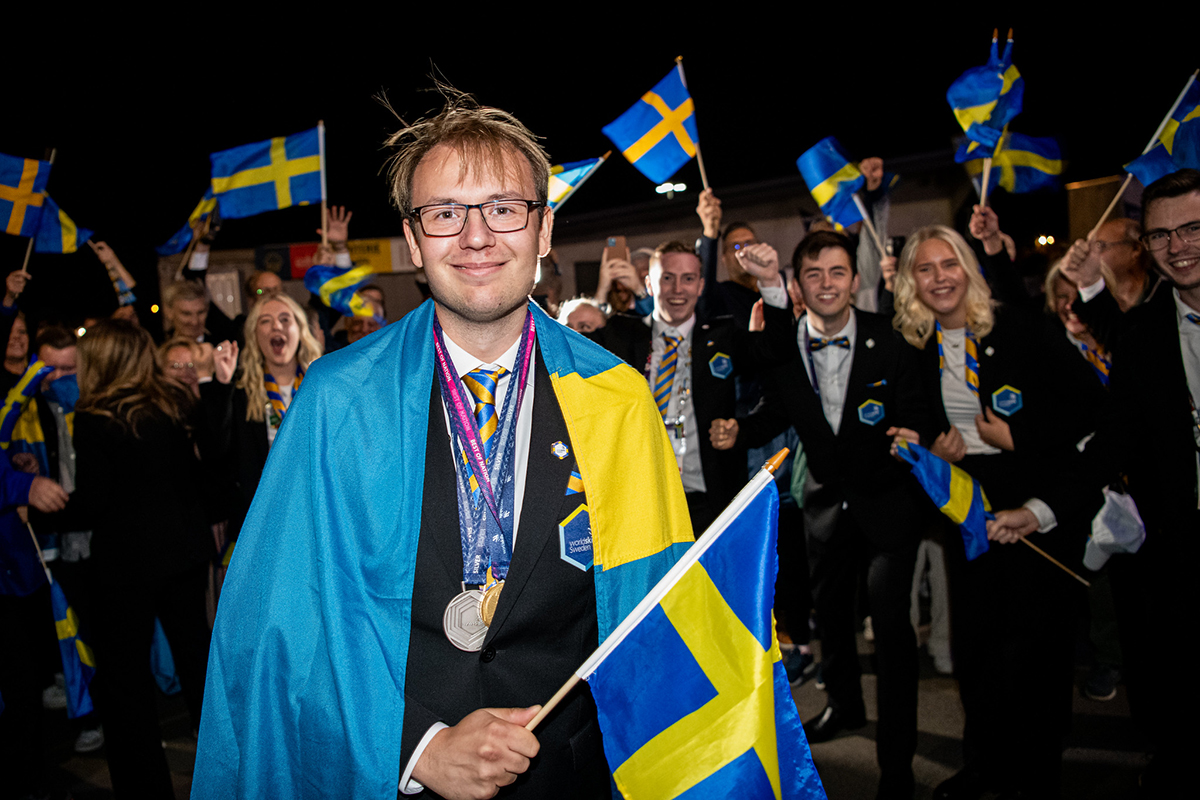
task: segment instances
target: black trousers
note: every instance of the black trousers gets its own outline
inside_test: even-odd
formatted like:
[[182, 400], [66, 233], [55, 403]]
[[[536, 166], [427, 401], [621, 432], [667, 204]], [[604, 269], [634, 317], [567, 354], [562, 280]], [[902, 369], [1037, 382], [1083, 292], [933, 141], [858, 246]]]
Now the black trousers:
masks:
[[122, 583], [114, 583], [111, 572], [97, 596], [93, 612], [95, 639], [93, 647], [97, 663], [97, 690], [94, 699], [104, 725], [109, 770], [116, 797], [174, 798], [169, 769], [163, 749], [156, 704], [156, 685], [150, 669], [150, 652], [156, 615], [160, 620], [172, 651], [176, 669], [193, 724], [199, 726], [210, 635], [205, 606], [208, 565], [207, 561], [177, 574], [166, 576], [131, 574]]
[[830, 704], [849, 717], [865, 714], [856, 641], [855, 596], [861, 569], [866, 571], [869, 608], [874, 626], [878, 708], [877, 755], [882, 774], [881, 787], [912, 785], [912, 759], [916, 748], [918, 661], [916, 638], [909, 617], [910, 594], [918, 541], [895, 551], [883, 551], [870, 542], [849, 513], [840, 513], [833, 533], [828, 538], [813, 536], [813, 525], [806, 519], [812, 594], [821, 627], [821, 663]]
[[46, 776], [43, 754], [43, 726], [42, 690], [47, 686], [54, 669], [44, 656], [48, 652], [58, 652], [48, 583], [25, 597], [0, 595], [0, 641], [3, 653], [0, 657], [0, 697], [5, 707], [0, 714], [0, 799], [21, 797], [41, 789]]

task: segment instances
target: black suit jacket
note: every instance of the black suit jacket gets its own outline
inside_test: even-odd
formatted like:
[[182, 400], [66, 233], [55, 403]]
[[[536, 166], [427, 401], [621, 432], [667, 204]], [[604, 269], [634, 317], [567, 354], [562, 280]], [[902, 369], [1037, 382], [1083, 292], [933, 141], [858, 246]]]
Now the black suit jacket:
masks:
[[[566, 494], [574, 458], [556, 458], [551, 447], [561, 441], [574, 451], [545, 366], [537, 359], [532, 428], [524, 497], [512, 562], [496, 613], [480, 653], [458, 651], [446, 638], [441, 624], [445, 607], [462, 589], [462, 559], [454, 472], [439, 387], [435, 381], [431, 392], [423, 510], [413, 592], [412, 623], [405, 687], [405, 716], [402, 735], [401, 775], [422, 736], [435, 721], [453, 725], [477, 709], [489, 707], [525, 707], [546, 702], [599, 644], [593, 574], [566, 563], [560, 555], [559, 524], [586, 502], [586, 493]], [[501, 798], [519, 790], [522, 797], [607, 797], [609, 781], [594, 704], [585, 684], [569, 694], [536, 731], [541, 747], [528, 772], [500, 793]]]
[[222, 479], [221, 493], [225, 501], [214, 509], [218, 519], [229, 518], [228, 536], [236, 537], [255, 494], [269, 453], [265, 422], [247, 420], [247, 397], [245, 391], [237, 388], [233, 382], [226, 385], [214, 380], [201, 385], [201, 403], [213, 437], [214, 472]]
[[[697, 420], [697, 435], [707, 495], [723, 508], [746, 483], [746, 446], [740, 445], [724, 452], [712, 448], [708, 433], [714, 419], [727, 419], [736, 417], [736, 376], [750, 372], [751, 360], [747, 334], [729, 317], [708, 318], [697, 315], [692, 334], [691, 383], [693, 404]], [[649, 319], [625, 315], [615, 315], [606, 326], [589, 336], [651, 380], [649, 373], [652, 347], [652, 326]], [[731, 363], [729, 370], [724, 369], [719, 354], [727, 357]]]
[[889, 455], [892, 438], [885, 432], [894, 425], [916, 430], [927, 444], [933, 425], [914, 360], [914, 350], [892, 330], [889, 320], [879, 315], [856, 311], [857, 333], [843, 413], [838, 433], [834, 434], [806, 371], [804, 358], [797, 347], [796, 328], [788, 310], [766, 307], [766, 334], [778, 365], [763, 374], [767, 400], [755, 414], [739, 419], [739, 437], [754, 447], [793, 424], [808, 456], [809, 477], [805, 492], [807, 533], [818, 538], [830, 538], [843, 509], [852, 515], [867, 537], [881, 549], [900, 549], [913, 543], [929, 510], [929, 500], [921, 492], [908, 467]]

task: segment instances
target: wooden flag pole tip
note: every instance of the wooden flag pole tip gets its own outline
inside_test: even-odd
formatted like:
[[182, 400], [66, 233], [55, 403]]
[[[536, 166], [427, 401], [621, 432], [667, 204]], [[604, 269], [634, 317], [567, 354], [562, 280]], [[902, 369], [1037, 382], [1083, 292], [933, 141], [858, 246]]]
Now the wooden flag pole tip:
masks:
[[779, 451], [767, 461], [764, 467], [772, 473], [776, 472], [779, 466], [783, 464], [790, 452], [789, 448], [785, 447]]
[[565, 683], [525, 727], [529, 731], [533, 731], [536, 727], [556, 706], [565, 696], [580, 680], [579, 676], [573, 674], [569, 680]]

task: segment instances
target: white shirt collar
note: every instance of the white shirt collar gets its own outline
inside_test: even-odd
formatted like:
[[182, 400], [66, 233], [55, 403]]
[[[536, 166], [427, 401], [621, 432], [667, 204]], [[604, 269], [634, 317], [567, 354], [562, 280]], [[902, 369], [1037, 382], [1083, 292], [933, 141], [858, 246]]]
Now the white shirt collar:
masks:
[[[520, 336], [494, 363], [487, 363], [472, 355], [457, 345], [447, 334], [443, 336], [448, 354], [460, 379], [470, 372], [480, 368], [493, 369], [497, 367], [503, 367], [509, 374], [513, 371], [521, 340]], [[522, 336], [526, 332], [522, 328]]]
[[848, 320], [845, 326], [838, 331], [831, 334], [822, 334], [816, 331], [812, 324], [812, 318], [811, 314], [805, 314], [805, 319], [809, 341], [813, 341], [820, 338], [834, 338], [840, 336], [846, 336], [853, 347], [856, 337], [856, 318], [854, 309], [851, 308]]
[[680, 337], [686, 339], [690, 334], [696, 323], [696, 317], [694, 313], [689, 319], [676, 326], [671, 325], [660, 318], [656, 309], [652, 317], [652, 332], [655, 337], [662, 335], [666, 331], [676, 331]]
[[[1172, 294], [1175, 302], [1177, 314], [1177, 322], [1181, 329], [1191, 332], [1190, 328], [1183, 328], [1183, 324], [1186, 320], [1187, 314], [1200, 314], [1198, 310], [1193, 308], [1183, 301], [1178, 289], [1172, 289]], [[1196, 331], [1200, 331], [1200, 326], [1191, 325]]]

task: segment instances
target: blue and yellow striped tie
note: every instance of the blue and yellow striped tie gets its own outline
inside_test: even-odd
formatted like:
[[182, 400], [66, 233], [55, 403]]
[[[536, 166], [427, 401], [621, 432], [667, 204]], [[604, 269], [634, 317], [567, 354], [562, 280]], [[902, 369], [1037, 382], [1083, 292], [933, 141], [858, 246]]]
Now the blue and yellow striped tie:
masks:
[[682, 337], [674, 337], [664, 333], [663, 337], [666, 344], [657, 373], [654, 391], [654, 397], [661, 415], [665, 420], [672, 390], [674, 377], [678, 360], [678, 348], [682, 341]]
[[499, 425], [495, 405], [495, 396], [498, 378], [506, 371], [502, 367], [494, 370], [474, 370], [463, 377], [463, 382], [475, 400], [474, 413], [483, 447], [485, 459], [490, 460], [495, 441], [494, 436]]
[[965, 354], [965, 376], [966, 382], [971, 391], [978, 397], [980, 393], [980, 387], [977, 340], [969, 328], [965, 332], [964, 350]]
[[1109, 374], [1112, 364], [1111, 358], [1103, 348], [1095, 349], [1090, 348], [1086, 343], [1080, 342], [1083, 354], [1096, 373], [1103, 386], [1108, 386], [1109, 380]]

